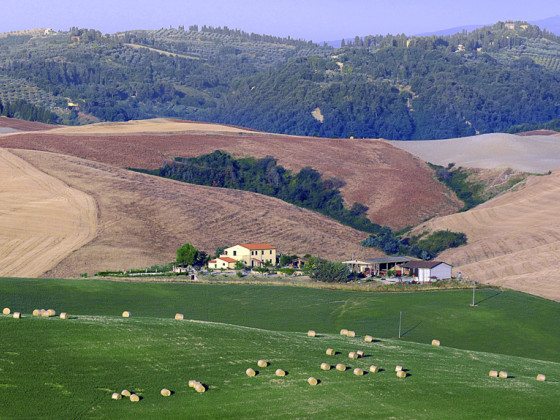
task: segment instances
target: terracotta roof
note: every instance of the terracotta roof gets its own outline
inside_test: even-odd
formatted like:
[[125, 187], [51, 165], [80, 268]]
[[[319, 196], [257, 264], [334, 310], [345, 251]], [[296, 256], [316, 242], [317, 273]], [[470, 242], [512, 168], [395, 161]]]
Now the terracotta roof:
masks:
[[220, 257], [217, 259], [219, 259], [226, 262], [230, 263], [234, 263], [238, 261], [234, 259], [229, 257]]
[[400, 265], [404, 268], [427, 268], [431, 269], [440, 264], [444, 264], [451, 265], [441, 261], [410, 261], [408, 262]]
[[215, 259], [213, 260], [208, 261], [208, 263], [216, 263], [217, 262]]
[[255, 243], [253, 244], [239, 244], [239, 246], [243, 247], [250, 250], [261, 250], [276, 249], [276, 247], [263, 243]]

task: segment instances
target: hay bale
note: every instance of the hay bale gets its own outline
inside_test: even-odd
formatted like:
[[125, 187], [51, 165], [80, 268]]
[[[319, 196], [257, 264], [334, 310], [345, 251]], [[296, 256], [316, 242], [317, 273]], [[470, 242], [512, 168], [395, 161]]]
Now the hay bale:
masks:
[[169, 389], [163, 388], [160, 392], [162, 396], [167, 397], [169, 397], [171, 395], [171, 391]]
[[348, 331], [347, 336], [353, 338], [355, 337], [355, 332], [353, 331]]
[[359, 350], [356, 352], [359, 358], [364, 357], [365, 353], [363, 352], [365, 351]]
[[66, 312], [62, 312], [60, 315], [60, 319], [68, 319], [68, 314]]
[[310, 337], [315, 337], [316, 335], [315, 331], [313, 330], [309, 330], [307, 334]]
[[506, 379], [508, 378], [508, 373], [504, 371], [500, 371], [499, 374], [499, 378]]
[[268, 366], [268, 362], [264, 360], [262, 360], [262, 359], [258, 361], [257, 364], [260, 367], [266, 367]]
[[379, 368], [377, 366], [373, 365], [371, 367], [370, 365], [369, 371], [373, 373], [377, 373], [379, 370]]
[[190, 388], [194, 388], [195, 386], [198, 382], [195, 380], [189, 380], [188, 385]]
[[312, 386], [316, 386], [318, 382], [316, 378], [312, 377], [308, 378], [307, 382]]
[[346, 366], [344, 364], [340, 364], [340, 363], [336, 365], [336, 370], [340, 371], [344, 371], [346, 370]]
[[9, 315], [11, 312], [12, 311], [8, 308], [4, 308], [3, 310], [3, 314], [5, 315]]
[[346, 329], [341, 329], [340, 334], [341, 335], [346, 335], [348, 334], [348, 330]]
[[13, 317], [13, 318], [18, 319], [22, 318], [21, 317], [21, 313], [19, 312], [14, 312]]
[[407, 373], [401, 370], [397, 372], [397, 377], [399, 378], [403, 378], [407, 377]]
[[322, 363], [321, 365], [321, 369], [326, 371], [330, 370], [332, 366], [330, 364], [326, 363]]
[[40, 316], [41, 314], [40, 310], [39, 309], [35, 309], [34, 311], [33, 309], [32, 315], [35, 316]]
[[286, 373], [285, 371], [281, 369], [277, 369], [275, 372], [275, 375], [279, 377], [283, 377], [287, 374]]
[[489, 376], [492, 377], [496, 377], [497, 379], [498, 375], [498, 371], [494, 370], [492, 370], [489, 372]]
[[435, 346], [440, 346], [440, 341], [435, 339], [433, 340], [432, 341], [432, 345]]
[[195, 385], [194, 389], [195, 387], [196, 392], [200, 393], [204, 393], [206, 390], [207, 389], [205, 385], [199, 382]]
[[537, 381], [544, 381], [542, 382], [546, 381], [546, 378], [544, 374], [538, 374], [537, 377]]
[[130, 401], [133, 402], [137, 402], [141, 399], [140, 398], [139, 396], [135, 394], [131, 394], [130, 397]]
[[255, 369], [250, 368], [246, 369], [246, 373], [248, 375], [246, 376], [253, 377], [256, 375], [256, 371], [254, 370]]
[[122, 314], [122, 317], [127, 318], [128, 318], [132, 315], [131, 314], [129, 311], [124, 311]]
[[398, 372], [403, 370], [403, 367], [399, 365], [398, 364], [395, 368], [395, 371]]
[[364, 371], [360, 368], [355, 368], [353, 372], [354, 374], [354, 375], [358, 376], [362, 376], [364, 375]]
[[366, 343], [367, 342], [373, 342], [373, 337], [369, 335], [366, 335], [364, 339]]
[[116, 392], [112, 394], [112, 399], [116, 400], [120, 400], [122, 397], [123, 396], [119, 393]]
[[44, 317], [50, 317], [50, 313], [46, 310], [42, 309], [41, 312], [41, 316]]
[[182, 320], [184, 319], [184, 315], [179, 313], [178, 313], [175, 315], [175, 319], [178, 320]]
[[131, 396], [131, 392], [125, 389], [122, 392], [121, 390], [121, 395], [125, 397], [129, 397]]
[[56, 315], [56, 311], [53, 309], [48, 309], [47, 311], [49, 315], [49, 317], [54, 316]]
[[335, 353], [334, 349], [330, 348], [329, 347], [326, 351], [326, 354], [330, 356], [334, 356], [335, 354]]
[[355, 352], [350, 352], [348, 355], [348, 357], [352, 359], [356, 359], [358, 358], [358, 354]]

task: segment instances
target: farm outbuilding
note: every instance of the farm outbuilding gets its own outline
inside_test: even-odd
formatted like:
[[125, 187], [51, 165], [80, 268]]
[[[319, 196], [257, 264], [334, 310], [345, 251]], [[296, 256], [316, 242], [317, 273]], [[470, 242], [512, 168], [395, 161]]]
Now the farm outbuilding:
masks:
[[433, 280], [448, 279], [452, 277], [452, 265], [439, 261], [411, 261], [401, 264], [402, 268], [406, 268], [410, 269], [410, 275], [418, 278], [418, 281], [423, 283], [433, 281]]

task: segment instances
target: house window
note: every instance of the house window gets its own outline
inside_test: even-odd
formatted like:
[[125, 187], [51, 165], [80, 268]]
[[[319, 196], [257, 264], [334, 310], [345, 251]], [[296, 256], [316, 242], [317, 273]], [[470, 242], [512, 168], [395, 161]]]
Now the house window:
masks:
[[269, 253], [272, 254], [272, 250], [270, 250]]
[[234, 250], [233, 252], [233, 256], [236, 256], [236, 251]]
[[227, 249], [225, 252], [224, 250], [224, 255], [228, 255]]

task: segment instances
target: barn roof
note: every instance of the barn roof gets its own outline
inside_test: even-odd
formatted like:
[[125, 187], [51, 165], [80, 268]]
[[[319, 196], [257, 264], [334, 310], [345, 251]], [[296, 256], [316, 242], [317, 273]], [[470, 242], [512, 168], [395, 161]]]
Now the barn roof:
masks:
[[401, 265], [404, 268], [427, 268], [431, 269], [441, 264], [445, 264], [450, 265], [446, 263], [441, 261], [410, 261]]

